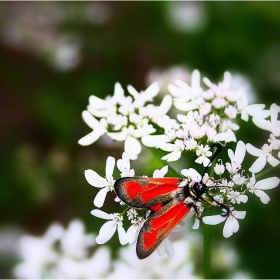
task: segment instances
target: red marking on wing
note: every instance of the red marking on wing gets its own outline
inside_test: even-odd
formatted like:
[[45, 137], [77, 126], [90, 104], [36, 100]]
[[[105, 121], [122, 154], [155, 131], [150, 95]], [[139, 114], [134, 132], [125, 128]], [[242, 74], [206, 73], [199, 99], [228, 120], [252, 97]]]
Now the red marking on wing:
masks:
[[141, 190], [142, 188], [140, 184], [136, 181], [127, 181], [123, 183], [124, 190], [128, 197], [132, 200], [134, 199]]
[[185, 217], [185, 215], [189, 212], [190, 208], [186, 207], [184, 203], [185, 202], [180, 202], [180, 203], [171, 208], [161, 215], [155, 218], [151, 219], [150, 223], [151, 227], [151, 230], [143, 234], [144, 247], [146, 251], [150, 250], [156, 243], [159, 237], [164, 238], [165, 238], [170, 231]]
[[138, 257], [141, 259], [148, 257], [160, 244], [166, 237], [175, 227], [179, 223], [180, 223], [190, 210], [190, 208], [186, 206], [184, 202], [179, 202], [173, 201], [166, 205], [161, 209], [157, 212], [154, 213], [151, 217], [147, 219], [142, 228], [139, 234], [137, 244], [137, 249], [136, 249]]
[[177, 184], [179, 180], [178, 178], [147, 178], [137, 179], [133, 180], [131, 177], [131, 181], [127, 181], [123, 182], [123, 187], [125, 192], [128, 197], [132, 200], [137, 196], [140, 196], [143, 203], [145, 203], [155, 197], [161, 195], [171, 192], [179, 188]]
[[155, 212], [156, 212], [163, 208], [164, 206], [161, 204], [156, 204], [158, 205], [151, 206], [150, 209], [154, 211]]

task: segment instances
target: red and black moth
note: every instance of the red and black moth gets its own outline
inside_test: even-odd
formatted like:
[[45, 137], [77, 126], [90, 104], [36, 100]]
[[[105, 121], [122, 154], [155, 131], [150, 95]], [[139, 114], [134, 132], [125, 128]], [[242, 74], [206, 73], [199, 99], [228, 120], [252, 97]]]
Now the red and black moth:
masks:
[[[212, 179], [208, 177], [205, 181], [203, 178], [212, 160], [216, 157], [220, 150], [220, 146], [215, 144], [217, 149], [205, 171], [200, 182], [196, 182], [189, 178], [185, 179], [175, 178], [156, 178], [134, 177], [124, 177], [117, 180], [114, 187], [116, 193], [121, 200], [128, 205], [134, 208], [145, 208], [151, 210], [151, 214], [144, 223], [139, 233], [136, 248], [136, 252], [139, 259], [144, 259], [154, 252], [160, 244], [175, 227], [179, 224], [192, 208], [195, 210], [197, 218], [201, 219], [196, 204], [200, 200], [214, 206], [219, 205], [227, 210], [226, 215], [230, 214], [228, 206], [218, 202], [207, 192], [211, 187], [206, 186], [207, 180]], [[205, 193], [212, 201], [208, 200], [201, 196]], [[215, 201], [216, 205], [212, 202]]]

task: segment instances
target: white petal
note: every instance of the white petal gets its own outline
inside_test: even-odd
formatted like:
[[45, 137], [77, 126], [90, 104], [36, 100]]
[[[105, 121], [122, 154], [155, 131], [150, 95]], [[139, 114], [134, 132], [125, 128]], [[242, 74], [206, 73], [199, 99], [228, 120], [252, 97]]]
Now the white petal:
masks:
[[253, 173], [257, 173], [261, 171], [265, 166], [266, 162], [266, 157], [264, 156], [260, 156], [252, 165], [249, 169], [249, 171]]
[[130, 169], [130, 164], [129, 155], [125, 152], [123, 152], [122, 155], [122, 159], [120, 159], [117, 161], [117, 165], [118, 169], [122, 172], [126, 170], [126, 169]]
[[215, 137], [215, 141], [219, 141], [232, 142], [236, 142], [236, 137], [234, 133], [231, 129], [229, 129], [225, 132], [222, 132], [217, 134]]
[[168, 171], [168, 165], [165, 166], [159, 170], [158, 169], [153, 172], [153, 178], [160, 178], [165, 176]]
[[178, 160], [181, 156], [181, 152], [179, 151], [174, 151], [162, 157], [162, 160], [170, 161], [174, 161]]
[[238, 219], [244, 219], [246, 215], [246, 211], [235, 211], [234, 216], [235, 217]]
[[114, 95], [113, 97], [117, 103], [123, 96], [124, 94], [124, 91], [120, 83], [115, 83], [114, 91]]
[[91, 211], [91, 214], [96, 217], [103, 219], [110, 220], [108, 219], [112, 219], [112, 215], [107, 213], [103, 211], [98, 209], [95, 209]]
[[210, 159], [204, 156], [202, 156], [198, 157], [195, 161], [196, 163], [203, 164], [204, 168], [205, 167], [210, 163]]
[[234, 152], [230, 149], [228, 149], [228, 155], [231, 161], [231, 162], [235, 162], [235, 157]]
[[192, 88], [195, 89], [200, 88], [200, 72], [198, 70], [194, 70], [192, 74], [191, 83]]
[[173, 256], [175, 252], [173, 246], [171, 242], [167, 237], [165, 240], [165, 250], [167, 254], [169, 257]]
[[135, 98], [133, 99], [138, 99], [136, 98], [140, 95], [139, 94], [133, 86], [129, 85], [127, 87], [128, 92]]
[[279, 160], [275, 158], [271, 155], [270, 154], [267, 158], [268, 163], [272, 166], [274, 167], [278, 165], [279, 164]]
[[270, 200], [270, 198], [264, 191], [260, 190], [256, 190], [255, 189], [254, 194], [259, 197], [262, 203], [267, 204]]
[[160, 145], [159, 148], [164, 151], [170, 152], [174, 151], [175, 145], [170, 143], [164, 143]]
[[106, 100], [98, 98], [97, 96], [90, 96], [89, 98], [89, 102], [90, 106], [96, 110], [97, 110], [101, 109], [106, 108], [107, 104]]
[[243, 110], [241, 114], [241, 119], [247, 122], [249, 120], [249, 116], [247, 112], [245, 111], [247, 110]]
[[104, 188], [100, 190], [95, 197], [94, 201], [94, 205], [99, 208], [103, 206], [106, 196], [108, 192], [108, 189], [106, 188]]
[[110, 156], [107, 158], [106, 165], [106, 178], [108, 178], [112, 177], [115, 164], [115, 158]]
[[183, 111], [189, 111], [197, 109], [199, 107], [193, 102], [183, 102], [180, 100], [181, 101], [176, 101], [175, 100], [174, 105], [178, 110]]
[[176, 86], [172, 84], [170, 84], [169, 86], [168, 84], [168, 89], [171, 94], [175, 97], [180, 97], [184, 95], [184, 91]]
[[125, 140], [124, 150], [128, 155], [130, 159], [134, 160], [135, 158], [136, 160], [138, 155], [141, 151], [141, 145], [139, 141], [137, 139], [130, 136]]
[[95, 130], [93, 131], [80, 139], [78, 142], [78, 144], [82, 146], [86, 146], [90, 145], [100, 138], [100, 137], [104, 134], [99, 132], [101, 131]]
[[236, 233], [239, 229], [239, 224], [237, 220], [233, 216], [229, 216], [225, 223], [223, 230], [223, 235], [226, 239], [227, 238], [233, 235], [233, 233]]
[[140, 227], [137, 225], [134, 224], [130, 226], [127, 231], [127, 237], [129, 244], [134, 244], [136, 242], [139, 230], [140, 230]]
[[128, 240], [127, 235], [123, 227], [119, 225], [117, 227], [119, 239], [121, 245], [124, 245], [128, 243]]
[[262, 118], [257, 117], [253, 117], [253, 119], [252, 119], [255, 125], [264, 130], [272, 131], [270, 130], [272, 130], [272, 126], [271, 122]]
[[191, 168], [187, 169], [185, 169], [181, 170], [181, 174], [185, 176], [185, 177], [189, 177], [196, 182], [200, 182], [201, 180], [201, 176], [195, 169]]
[[167, 238], [163, 240], [158, 247], [157, 250], [158, 255], [161, 257], [164, 255], [166, 251], [165, 244], [166, 241], [164, 241], [168, 239]]
[[106, 134], [114, 140], [119, 141], [124, 141], [127, 137], [127, 131], [128, 130], [124, 129], [120, 132], [114, 132], [108, 133]]
[[99, 244], [103, 244], [110, 240], [111, 238], [114, 234], [116, 230], [117, 226], [116, 222], [114, 221], [107, 221], [100, 229], [99, 234], [96, 238], [96, 243]]
[[203, 222], [206, 224], [212, 225], [216, 225], [223, 222], [224, 220], [225, 222], [226, 217], [224, 217], [220, 215], [214, 215], [212, 216], [206, 216], [202, 218]]
[[196, 218], [195, 217], [195, 222], [192, 228], [193, 229], [198, 229], [200, 224], [200, 220]]
[[87, 111], [86, 110], [82, 112], [82, 117], [85, 122], [90, 128], [94, 129], [98, 129], [100, 126], [100, 122], [95, 118], [94, 117], [94, 116]]
[[246, 146], [244, 142], [242, 141], [238, 141], [236, 148], [235, 155], [235, 159], [236, 159], [238, 164], [241, 164], [243, 161], [245, 156], [246, 150]]
[[148, 147], [157, 147], [166, 142], [170, 141], [170, 138], [166, 135], [146, 135], [141, 138], [143, 144]]
[[158, 83], [156, 82], [152, 84], [145, 90], [144, 95], [145, 93], [145, 99], [148, 100], [152, 100], [158, 93], [160, 89]]
[[277, 177], [272, 177], [268, 178], [261, 180], [256, 183], [254, 187], [255, 189], [259, 189], [263, 190], [272, 189], [278, 186], [278, 185], [280, 181], [280, 179]]
[[107, 181], [94, 171], [92, 170], [86, 170], [85, 173], [85, 177], [88, 183], [93, 186], [98, 188], [102, 188], [106, 186], [107, 182]]
[[265, 108], [265, 105], [263, 104], [251, 104], [253, 105], [249, 105], [246, 107], [246, 111], [251, 115], [255, 113], [256, 111], [260, 111]]
[[261, 150], [255, 147], [249, 143], [247, 144], [246, 145], [247, 152], [254, 156], [258, 157], [261, 156], [262, 152]]
[[158, 109], [159, 112], [157, 113], [161, 116], [166, 114], [170, 109], [172, 105], [172, 101], [173, 101], [171, 96], [170, 95], [166, 95], [163, 100]]
[[134, 130], [132, 133], [132, 136], [136, 137], [134, 138], [139, 138], [153, 133], [157, 131], [156, 130], [152, 125], [146, 125], [142, 127]]
[[248, 196], [246, 195], [240, 195], [238, 199], [239, 202], [247, 203], [248, 199]]

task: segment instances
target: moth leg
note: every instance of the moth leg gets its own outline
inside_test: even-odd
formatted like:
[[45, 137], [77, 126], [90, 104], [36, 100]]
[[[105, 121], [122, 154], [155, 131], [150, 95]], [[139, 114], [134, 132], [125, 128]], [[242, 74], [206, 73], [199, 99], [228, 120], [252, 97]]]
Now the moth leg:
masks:
[[200, 220], [201, 222], [202, 220], [202, 219], [200, 214], [198, 210], [198, 208], [194, 203], [193, 207], [195, 211], [196, 215], [196, 218]]

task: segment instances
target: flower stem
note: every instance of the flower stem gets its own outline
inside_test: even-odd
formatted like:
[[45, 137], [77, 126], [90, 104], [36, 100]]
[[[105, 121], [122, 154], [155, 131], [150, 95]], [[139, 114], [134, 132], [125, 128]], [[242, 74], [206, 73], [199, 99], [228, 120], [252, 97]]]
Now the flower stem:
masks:
[[205, 224], [203, 226], [203, 265], [204, 275], [204, 279], [211, 279], [212, 277], [211, 264], [211, 260], [212, 242], [212, 232], [211, 227]]

